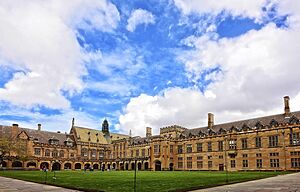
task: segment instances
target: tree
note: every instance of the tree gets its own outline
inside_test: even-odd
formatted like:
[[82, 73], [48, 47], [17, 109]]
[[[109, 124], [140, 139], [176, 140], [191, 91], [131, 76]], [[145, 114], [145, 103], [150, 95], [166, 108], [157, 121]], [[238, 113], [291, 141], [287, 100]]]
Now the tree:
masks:
[[1, 137], [0, 140], [0, 165], [2, 165], [3, 160], [6, 159], [14, 159], [23, 160], [23, 161], [27, 159], [27, 141], [23, 139], [17, 139], [19, 138], [13, 139], [6, 137]]

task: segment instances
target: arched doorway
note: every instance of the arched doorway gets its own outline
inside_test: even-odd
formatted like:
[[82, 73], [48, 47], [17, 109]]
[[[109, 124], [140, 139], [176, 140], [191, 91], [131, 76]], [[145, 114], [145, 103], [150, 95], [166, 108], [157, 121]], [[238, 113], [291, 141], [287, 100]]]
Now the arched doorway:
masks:
[[12, 164], [12, 167], [15, 168], [19, 168], [23, 166], [22, 162], [18, 161], [14, 161]]
[[144, 170], [148, 170], [149, 168], [149, 164], [150, 163], [146, 162], [144, 164]]
[[175, 164], [171, 163], [169, 165], [169, 170], [172, 171], [173, 171], [174, 167], [174, 165]]
[[4, 161], [2, 161], [1, 166], [3, 167], [7, 167], [7, 163]]
[[94, 164], [93, 167], [93, 169], [99, 169], [99, 165], [98, 164]]
[[81, 169], [81, 163], [76, 163], [75, 165], [75, 169]]
[[129, 164], [127, 163], [125, 163], [125, 170], [129, 170]]
[[57, 162], [55, 162], [54, 164], [53, 162], [52, 169], [54, 171], [62, 169], [61, 168], [61, 164]]
[[102, 167], [102, 171], [106, 170], [105, 169], [105, 164], [103, 162]]
[[71, 169], [71, 163], [65, 163], [64, 166], [65, 171], [66, 170]]
[[26, 166], [26, 167], [31, 168], [36, 168], [36, 163], [34, 162], [28, 162]]
[[119, 167], [120, 165], [120, 170], [124, 170], [124, 165], [125, 164], [121, 163], [120, 163]]
[[140, 162], [136, 165], [138, 166], [138, 170], [141, 170], [142, 168], [142, 163]]
[[108, 171], [109, 169], [110, 171], [110, 167], [111, 167], [109, 163], [107, 166]]
[[116, 168], [116, 163], [113, 163], [112, 165], [112, 169], [115, 170]]
[[42, 162], [40, 165], [40, 169], [45, 169], [43, 168], [49, 169], [49, 163], [47, 162]]
[[88, 163], [87, 162], [84, 166], [85, 169], [89, 169], [90, 168], [90, 164]]
[[131, 164], [131, 170], [135, 170], [135, 163], [133, 161]]
[[161, 163], [158, 159], [156, 162], [155, 160], [155, 171], [161, 171]]

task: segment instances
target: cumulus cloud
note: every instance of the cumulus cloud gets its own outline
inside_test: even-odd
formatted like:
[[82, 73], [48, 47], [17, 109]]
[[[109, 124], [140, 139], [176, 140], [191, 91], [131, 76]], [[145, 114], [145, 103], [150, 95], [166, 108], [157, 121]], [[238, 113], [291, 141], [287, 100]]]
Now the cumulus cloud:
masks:
[[133, 11], [127, 21], [127, 23], [128, 23], [126, 27], [128, 31], [132, 32], [135, 31], [137, 25], [144, 24], [153, 24], [155, 23], [155, 19], [154, 15], [150, 12], [143, 9], [137, 9]]
[[186, 45], [191, 46], [193, 50], [178, 52], [178, 60], [184, 64], [187, 75], [192, 81], [197, 82], [204, 71], [218, 67], [221, 71], [213, 74], [209, 74], [206, 78], [213, 80], [206, 88], [203, 93], [196, 89], [192, 89], [174, 88], [165, 90], [161, 95], [154, 96], [142, 95], [131, 100], [124, 110], [124, 114], [120, 118], [120, 125], [121, 129], [130, 128], [138, 134], [145, 134], [144, 130], [146, 126], [153, 127], [158, 134], [159, 127], [171, 124], [177, 124], [189, 127], [193, 127], [206, 126], [207, 112], [212, 112], [216, 114], [216, 123], [279, 113], [283, 113], [283, 106], [282, 97], [289, 94], [291, 98], [291, 111], [300, 110], [299, 100], [300, 90], [298, 86], [300, 83], [298, 76], [300, 55], [298, 53], [300, 46], [300, 38], [298, 34], [300, 33], [299, 20], [300, 9], [296, 8], [289, 9], [278, 7], [283, 13], [289, 13], [289, 28], [278, 28], [275, 24], [271, 23], [259, 30], [252, 30], [241, 36], [233, 38], [212, 39], [206, 35], [199, 37], [191, 37], [185, 40]]
[[192, 13], [201, 14], [211, 14], [216, 15], [222, 12], [223, 11], [232, 15], [233, 16], [239, 16], [252, 18], [258, 20], [260, 20], [263, 16], [262, 7], [268, 2], [265, 0], [250, 0], [252, 1], [245, 0], [225, 0], [221, 1], [213, 0], [174, 0], [175, 5], [181, 10], [183, 14], [187, 15]]
[[44, 130], [57, 132], [55, 131], [69, 132], [71, 127], [72, 118], [75, 118], [75, 125], [86, 127], [97, 128], [101, 129], [101, 125], [102, 119], [97, 119], [93, 116], [92, 116], [87, 113], [80, 111], [75, 111], [71, 109], [66, 109], [61, 111], [61, 113], [49, 115], [39, 112], [37, 108], [35, 111], [30, 111], [18, 106], [14, 105], [7, 105], [5, 111], [1, 112], [1, 115], [6, 116], [15, 116], [20, 117], [17, 121], [13, 120], [1, 119], [1, 123], [6, 125], [10, 125], [16, 122], [20, 127], [29, 128], [37, 128], [37, 124], [40, 123], [42, 124], [42, 129]]
[[17, 68], [22, 71], [14, 74], [13, 78], [0, 89], [0, 100], [8, 101], [14, 104], [29, 107], [37, 105], [41, 105], [52, 108], [69, 108], [70, 104], [64, 94], [71, 95], [82, 90], [84, 87], [81, 77], [86, 74], [86, 71], [83, 60], [85, 53], [80, 46], [77, 40], [76, 29], [80, 28], [88, 30], [94, 29], [109, 32], [116, 28], [119, 21], [119, 13], [114, 5], [105, 1], [89, 1], [89, 5], [82, 0], [72, 1], [73, 2], [51, 1], [33, 1], [27, 2], [1, 1], [0, 6], [0, 29], [1, 33], [0, 40], [0, 55], [1, 65], [7, 65], [12, 68]]

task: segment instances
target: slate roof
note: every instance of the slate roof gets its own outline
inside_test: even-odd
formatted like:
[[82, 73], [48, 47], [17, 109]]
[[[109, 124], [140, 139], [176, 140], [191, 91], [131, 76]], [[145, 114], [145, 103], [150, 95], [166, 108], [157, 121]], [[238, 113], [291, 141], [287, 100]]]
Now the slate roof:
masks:
[[61, 145], [64, 145], [64, 143], [69, 137], [73, 142], [74, 140], [74, 139], [72, 135], [64, 133], [51, 132], [47, 131], [39, 130], [24, 128], [20, 128], [21, 131], [25, 131], [28, 135], [30, 138], [35, 139], [37, 138], [39, 143], [49, 143], [49, 139], [56, 139], [60, 142], [57, 144]]
[[73, 127], [74, 131], [76, 132], [77, 140], [83, 142], [88, 142], [104, 144], [108, 144], [112, 141], [121, 139], [125, 138], [129, 138], [129, 136], [127, 135], [112, 133], [107, 137], [104, 134], [101, 130], [98, 130], [84, 127], [74, 126]]
[[[73, 142], [74, 140], [74, 139], [72, 135], [64, 133], [51, 132], [47, 131], [40, 130], [40, 131], [35, 129], [23, 128], [19, 127], [19, 129], [18, 134], [22, 132], [23, 131], [28, 135], [30, 139], [35, 140], [36, 140], [40, 143], [49, 144], [49, 139], [56, 139], [60, 142], [57, 144], [62, 145], [64, 145], [64, 141], [66, 141], [69, 137], [69, 141], [71, 139]], [[0, 137], [7, 136], [11, 136], [12, 128], [12, 126], [6, 126], [0, 125]]]
[[295, 111], [297, 112], [292, 112], [288, 118], [283, 114], [279, 114], [275, 115], [261, 117], [231, 122], [214, 125], [211, 130], [207, 126], [198, 128], [189, 129], [185, 130], [182, 134], [186, 136], [193, 135], [199, 135], [199, 131], [205, 134], [209, 134], [209, 131], [216, 132], [223, 130], [229, 131], [230, 129], [235, 128], [238, 130], [240, 130], [244, 128], [246, 129], [248, 128], [252, 129], [258, 126], [269, 126], [269, 127], [273, 124], [289, 123], [291, 121], [298, 121], [299, 123], [300, 115], [300, 111]]

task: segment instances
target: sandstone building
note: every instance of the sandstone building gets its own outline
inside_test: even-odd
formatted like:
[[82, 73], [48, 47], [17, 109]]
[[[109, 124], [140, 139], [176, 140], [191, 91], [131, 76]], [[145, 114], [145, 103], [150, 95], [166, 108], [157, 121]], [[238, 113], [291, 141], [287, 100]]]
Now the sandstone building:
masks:
[[0, 137], [23, 140], [27, 146], [27, 160], [20, 160], [12, 154], [3, 158], [2, 169], [46, 168], [54, 170], [91, 168], [95, 169], [132, 170], [136, 168], [140, 170], [224, 170], [232, 171], [247, 170], [300, 170], [300, 111], [290, 112], [289, 99], [287, 95], [284, 99], [284, 113], [275, 115], [214, 125], [214, 114], [209, 113], [207, 126], [198, 128], [190, 129], [175, 125], [161, 128], [159, 135], [152, 135], [152, 128], [146, 127], [146, 137], [135, 137], [110, 132], [107, 120], [103, 121], [101, 130], [76, 126], [73, 119], [70, 133], [64, 133], [43, 131], [39, 123], [37, 129], [20, 128], [16, 123], [10, 126], [0, 126]]

